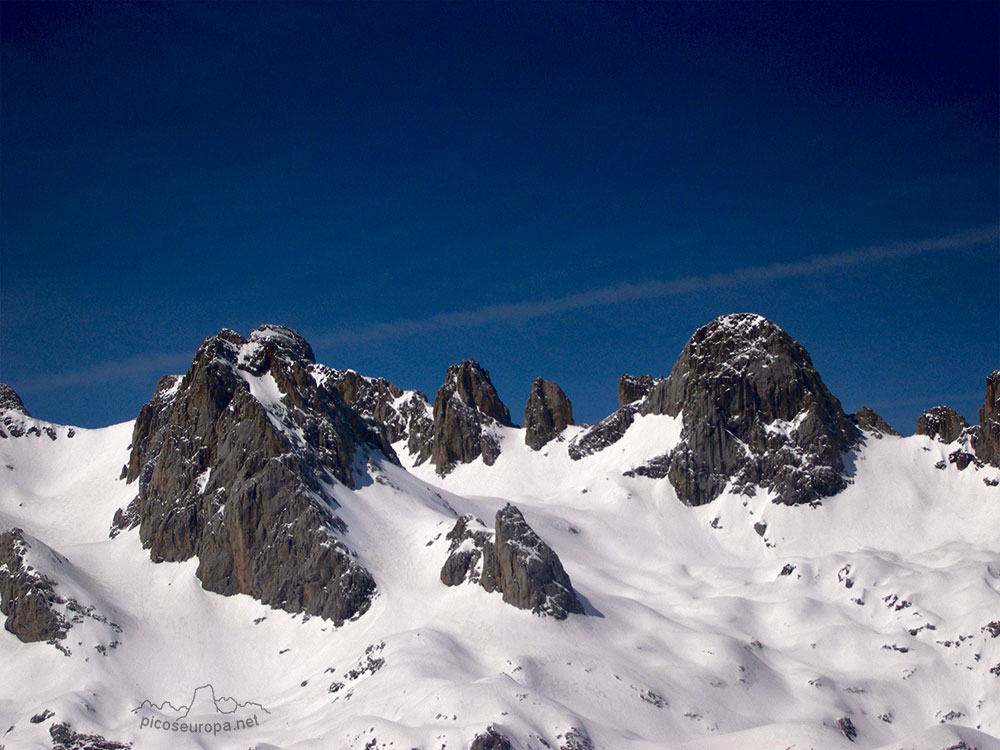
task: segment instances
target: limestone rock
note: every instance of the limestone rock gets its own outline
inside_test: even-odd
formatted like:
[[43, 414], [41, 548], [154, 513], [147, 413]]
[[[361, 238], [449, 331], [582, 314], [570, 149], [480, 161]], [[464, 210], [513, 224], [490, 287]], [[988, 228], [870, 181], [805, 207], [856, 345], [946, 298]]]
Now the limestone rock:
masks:
[[505, 602], [521, 609], [529, 609], [536, 614], [564, 619], [570, 614], [582, 614], [584, 610], [556, 553], [533, 531], [515, 505], [509, 503], [497, 513], [492, 536], [485, 528], [474, 528], [472, 516], [461, 517], [447, 537], [451, 542], [448, 558], [441, 572], [441, 579], [447, 585], [457, 585], [464, 582], [479, 583], [487, 592], [500, 591]]
[[989, 375], [986, 380], [986, 394], [984, 404], [979, 410], [978, 414], [979, 422], [978, 429], [972, 440], [972, 446], [976, 455], [982, 462], [1000, 467], [1000, 370], [996, 370]]
[[883, 435], [901, 436], [900, 433], [890, 426], [884, 419], [868, 406], [864, 406], [851, 417], [852, 421], [862, 430], [879, 438]]
[[630, 404], [617, 410], [599, 422], [591, 426], [574, 438], [569, 445], [568, 452], [571, 459], [578, 460], [603, 450], [621, 439], [634, 421], [638, 408], [635, 404]]
[[359, 479], [364, 456], [395, 462], [395, 454], [383, 435], [346, 404], [335, 383], [328, 383], [307, 342], [290, 328], [262, 325], [246, 339], [227, 329], [203, 342], [185, 376], [163, 378], [152, 398], [141, 410], [135, 424], [126, 480], [138, 483], [139, 537], [155, 562], [198, 558], [197, 575], [205, 589], [227, 595], [244, 593], [277, 608], [320, 616], [339, 624], [366, 611], [376, 590], [371, 574], [355, 560], [346, 544], [346, 529], [324, 487], [338, 481], [352, 488]]
[[57, 606], [66, 603], [64, 599], [56, 594], [53, 581], [35, 570], [30, 570], [25, 560], [26, 552], [30, 546], [22, 529], [12, 528], [0, 534], [0, 612], [6, 615], [5, 628], [26, 643], [42, 641], [54, 642], [64, 639], [71, 625]]
[[484, 732], [477, 734], [470, 745], [470, 750], [511, 750], [512, 746], [510, 740], [504, 735], [499, 732], [494, 726], [490, 726]]
[[0, 412], [12, 412], [26, 416], [30, 416], [18, 394], [11, 387], [4, 383], [0, 383]]
[[685, 346], [669, 377], [656, 383], [638, 408], [641, 414], [683, 415], [680, 443], [670, 452], [668, 476], [683, 503], [699, 506], [716, 498], [729, 484], [751, 494], [757, 485], [773, 491], [779, 504], [809, 503], [841, 491], [847, 484], [841, 452], [850, 450], [860, 440], [860, 432], [844, 413], [839, 401], [827, 390], [804, 348], [775, 324], [756, 314], [725, 315], [698, 329]]
[[632, 376], [624, 373], [618, 380], [618, 399], [619, 407], [623, 407], [643, 399], [647, 396], [657, 382], [651, 375]]
[[570, 400], [556, 383], [538, 378], [533, 382], [524, 413], [525, 443], [534, 450], [540, 450], [543, 446], [556, 437], [568, 426], [574, 424]]
[[[56, 425], [32, 418], [24, 406], [22, 401], [16, 392], [8, 385], [0, 383], [0, 439], [17, 438], [24, 436], [31, 436], [40, 437], [44, 435], [53, 441], [57, 439]], [[67, 437], [72, 437], [74, 432], [70, 427], [67, 432]]]
[[411, 453], [419, 453], [423, 446], [429, 442], [433, 434], [433, 421], [430, 407], [425, 396], [417, 391], [405, 391], [384, 378], [363, 376], [352, 370], [337, 370], [318, 366], [329, 384], [335, 386], [340, 393], [345, 403], [383, 433], [388, 442], [393, 444], [406, 439], [416, 450], [411, 449]]
[[937, 406], [922, 413], [917, 420], [916, 434], [923, 435], [947, 444], [957, 441], [964, 430], [969, 426], [966, 420], [952, 409], [946, 406]]
[[486, 370], [473, 360], [466, 360], [448, 368], [444, 385], [437, 391], [433, 408], [433, 437], [430, 447], [429, 456], [425, 453], [418, 456], [417, 463], [430, 458], [438, 473], [443, 476], [452, 470], [457, 464], [470, 462], [481, 456], [487, 465], [492, 465], [500, 453], [499, 439], [494, 428], [499, 425], [512, 426], [508, 409], [500, 400]]

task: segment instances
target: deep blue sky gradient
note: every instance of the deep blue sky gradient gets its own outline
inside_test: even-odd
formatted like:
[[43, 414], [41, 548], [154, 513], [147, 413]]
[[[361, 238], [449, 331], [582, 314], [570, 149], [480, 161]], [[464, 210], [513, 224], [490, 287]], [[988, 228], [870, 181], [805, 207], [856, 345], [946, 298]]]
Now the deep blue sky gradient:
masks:
[[[922, 409], [945, 401], [974, 421], [987, 372], [1000, 366], [1000, 117], [1000, 7], [996, 3], [586, 4], [556, 3], [3, 3], [0, 7], [0, 378], [19, 391], [33, 415], [90, 427], [133, 418], [163, 372], [184, 371], [200, 340], [226, 326], [244, 333], [261, 322], [285, 322], [314, 342], [319, 361], [385, 377], [433, 396], [448, 365], [467, 356], [481, 360], [517, 419], [535, 375], [557, 380], [573, 400], [578, 421], [595, 421], [615, 409], [615, 380], [621, 372], [666, 374], [692, 330], [721, 313], [749, 310], [771, 317], [805, 345], [828, 385], [850, 411], [868, 403], [908, 434]], [[558, 299], [607, 287], [717, 274], [962, 235], [945, 249], [846, 263], [824, 273], [778, 274], [633, 300], [626, 294], [561, 312], [552, 304], [534, 316], [475, 313], [486, 307]], [[458, 312], [445, 324], [426, 323], [431, 316]]]

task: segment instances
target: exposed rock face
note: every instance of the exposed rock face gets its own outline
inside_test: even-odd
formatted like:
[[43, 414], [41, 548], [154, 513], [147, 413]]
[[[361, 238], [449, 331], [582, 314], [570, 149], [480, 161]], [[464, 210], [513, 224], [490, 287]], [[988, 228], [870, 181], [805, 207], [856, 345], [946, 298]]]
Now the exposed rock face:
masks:
[[658, 383], [641, 405], [641, 413], [683, 415], [681, 441], [671, 452], [668, 476], [682, 501], [693, 506], [712, 501], [729, 483], [749, 493], [756, 484], [773, 491], [779, 504], [807, 503], [840, 492], [847, 484], [840, 452], [853, 448], [861, 434], [844, 413], [840, 403], [826, 388], [804, 348], [776, 325], [757, 314], [724, 315], [696, 331], [683, 350], [668, 379]]
[[637, 405], [633, 404], [621, 408], [575, 437], [569, 445], [568, 452], [571, 459], [578, 460], [603, 450], [621, 439], [633, 422], [638, 409]]
[[70, 625], [57, 606], [65, 604], [65, 600], [56, 594], [53, 581], [34, 570], [29, 570], [24, 558], [29, 546], [22, 529], [14, 528], [0, 534], [0, 611], [7, 616], [5, 628], [25, 643], [43, 641], [57, 641], [65, 638]]
[[500, 400], [486, 370], [473, 360], [467, 360], [448, 368], [444, 385], [437, 392], [433, 408], [434, 433], [430, 446], [418, 455], [417, 464], [421, 463], [429, 457], [440, 475], [445, 475], [460, 463], [469, 463], [481, 455], [486, 465], [493, 465], [500, 452], [499, 440], [493, 428], [499, 425], [512, 426], [508, 409]]
[[756, 314], [737, 314], [722, 316], [694, 332], [667, 379], [623, 377], [618, 384], [621, 409], [577, 438], [569, 451], [574, 460], [603, 448], [619, 439], [637, 415], [660, 414], [684, 418], [679, 444], [646, 464], [628, 472], [629, 476], [669, 477], [681, 501], [692, 506], [713, 501], [730, 483], [736, 490], [751, 493], [757, 485], [772, 491], [780, 504], [808, 503], [839, 492], [847, 485], [841, 453], [854, 447], [862, 435], [821, 380], [804, 348], [776, 325]]
[[26, 416], [30, 416], [19, 396], [11, 387], [4, 383], [0, 383], [0, 411], [11, 411]]
[[128, 750], [132, 747], [132, 743], [123, 743], [107, 739], [101, 735], [80, 733], [74, 731], [70, 724], [64, 722], [54, 724], [50, 727], [49, 732], [53, 742], [53, 750]]
[[916, 434], [923, 435], [947, 444], [958, 440], [964, 430], [969, 426], [966, 420], [952, 409], [946, 406], [937, 406], [922, 413], [918, 419], [916, 429]]
[[515, 505], [509, 504], [496, 513], [493, 535], [470, 516], [460, 518], [447, 537], [451, 542], [448, 558], [441, 572], [441, 580], [450, 587], [464, 582], [477, 583], [489, 592], [500, 591], [505, 602], [521, 609], [529, 609], [536, 614], [564, 619], [570, 614], [583, 614], [584, 610], [556, 553], [533, 531]]
[[246, 339], [227, 329], [203, 341], [188, 372], [182, 378], [164, 377], [136, 420], [126, 479], [138, 482], [137, 515], [141, 540], [155, 562], [199, 558], [197, 575], [205, 589], [227, 595], [244, 593], [277, 608], [320, 616], [339, 624], [366, 611], [375, 592], [375, 581], [351, 554], [344, 541], [346, 527], [335, 513], [336, 504], [324, 487], [338, 481], [352, 488], [363, 477], [364, 457], [395, 461], [395, 454], [383, 435], [345, 403], [338, 387], [314, 361], [310, 346], [299, 334], [281, 326], [261, 326]]
[[980, 408], [978, 414], [979, 422], [978, 429], [972, 440], [972, 446], [977, 457], [985, 463], [1000, 467], [1000, 369], [991, 373], [986, 380], [986, 393], [984, 405]]
[[511, 750], [512, 746], [510, 740], [504, 735], [499, 732], [494, 726], [489, 726], [484, 733], [477, 734], [470, 745], [470, 750]]
[[864, 406], [851, 417], [855, 424], [861, 429], [879, 438], [883, 435], [902, 436], [894, 429], [879, 415], [869, 407]]
[[571, 403], [557, 383], [537, 378], [532, 385], [524, 413], [525, 441], [528, 446], [537, 451], [550, 441], [555, 438], [568, 426], [574, 424]]
[[650, 394], [663, 380], [649, 375], [633, 376], [625, 374], [618, 379], [618, 399], [620, 408], [607, 417], [587, 429], [575, 437], [568, 448], [568, 453], [573, 460], [578, 460], [601, 451], [620, 440], [631, 425]]
[[[56, 425], [32, 418], [26, 409], [17, 393], [8, 385], [0, 383], [0, 439], [5, 439], [9, 437], [18, 438], [26, 435], [39, 437], [43, 434], [52, 440], [57, 440]], [[73, 428], [67, 428], [66, 433], [67, 437], [73, 437], [74, 433]]]
[[417, 391], [405, 391], [383, 378], [365, 377], [352, 370], [338, 370], [317, 366], [337, 389], [346, 403], [378, 429], [382, 430], [386, 439], [390, 444], [406, 439], [409, 452], [419, 454], [433, 439], [433, 418], [426, 396]]
[[618, 399], [619, 407], [623, 407], [646, 398], [658, 380], [649, 375], [633, 376], [625, 374], [619, 377], [618, 384]]

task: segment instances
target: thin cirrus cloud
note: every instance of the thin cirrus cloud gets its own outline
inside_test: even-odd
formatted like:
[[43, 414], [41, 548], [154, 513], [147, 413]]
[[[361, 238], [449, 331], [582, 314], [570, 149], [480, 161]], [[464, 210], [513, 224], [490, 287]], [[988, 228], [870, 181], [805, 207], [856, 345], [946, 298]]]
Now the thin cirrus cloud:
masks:
[[[741, 268], [728, 273], [650, 281], [637, 284], [619, 284], [553, 298], [529, 300], [434, 314], [426, 317], [401, 319], [353, 328], [345, 328], [311, 338], [315, 347], [393, 340], [451, 329], [467, 329], [495, 323], [517, 322], [590, 308], [819, 275], [846, 269], [891, 262], [926, 254], [973, 248], [996, 243], [1000, 234], [996, 226], [977, 228], [941, 237], [865, 248], [860, 250], [815, 256], [802, 261]], [[181, 368], [190, 362], [190, 352], [178, 353], [147, 353], [120, 360], [108, 360], [83, 368], [45, 375], [26, 384], [20, 389], [27, 393], [128, 379]]]

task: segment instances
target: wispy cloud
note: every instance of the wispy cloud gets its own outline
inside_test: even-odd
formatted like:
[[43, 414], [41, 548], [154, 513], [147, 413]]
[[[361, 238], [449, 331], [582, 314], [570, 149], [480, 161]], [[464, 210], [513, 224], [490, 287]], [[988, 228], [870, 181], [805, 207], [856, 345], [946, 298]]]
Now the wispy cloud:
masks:
[[[649, 281], [637, 284], [619, 284], [558, 297], [522, 301], [440, 313], [424, 317], [402, 319], [337, 330], [311, 339], [314, 348], [324, 348], [336, 345], [394, 340], [447, 330], [474, 328], [493, 323], [518, 322], [584, 309], [827, 274], [835, 271], [882, 264], [932, 253], [975, 248], [996, 243], [1000, 237], [1000, 228], [992, 225], [942, 237], [870, 247], [848, 252], [815, 256], [802, 261], [741, 268], [728, 273]], [[82, 368], [45, 375], [19, 387], [25, 393], [124, 380], [183, 369], [190, 361], [192, 352], [140, 354], [126, 359], [104, 361]]]
[[473, 328], [496, 322], [518, 322], [576, 310], [680, 295], [825, 274], [844, 269], [880, 264], [930, 253], [972, 248], [996, 242], [1000, 234], [997, 227], [983, 227], [943, 237], [872, 247], [848, 252], [815, 256], [802, 261], [741, 268], [728, 273], [650, 281], [637, 284], [624, 283], [558, 297], [523, 301], [441, 313], [426, 317], [401, 319], [353, 328], [344, 328], [316, 338], [312, 343], [319, 348], [341, 344], [370, 342], [403, 338], [450, 329]]
[[193, 357], [193, 350], [182, 353], [148, 353], [118, 360], [107, 360], [82, 368], [44, 375], [19, 387], [19, 392], [26, 393], [54, 390], [64, 388], [126, 380], [156, 374], [173, 373], [185, 368], [189, 365]]

